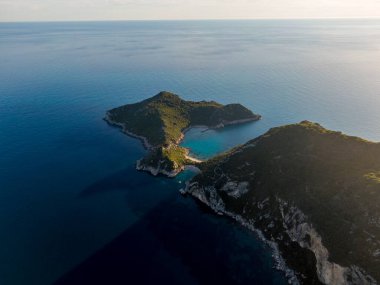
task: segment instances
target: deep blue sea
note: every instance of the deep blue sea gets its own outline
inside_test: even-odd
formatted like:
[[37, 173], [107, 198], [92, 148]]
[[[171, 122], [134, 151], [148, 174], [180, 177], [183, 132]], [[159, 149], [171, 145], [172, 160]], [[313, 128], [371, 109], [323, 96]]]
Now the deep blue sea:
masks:
[[179, 284], [284, 284], [283, 274], [274, 270], [270, 250], [256, 239], [255, 235], [226, 218], [216, 216], [190, 198], [183, 197], [177, 192], [192, 173], [183, 173], [174, 179], [158, 178], [134, 170], [134, 162], [145, 153], [140, 142], [124, 135], [117, 129], [107, 125], [102, 119], [107, 109], [147, 98], [165, 89], [174, 92], [189, 100], [214, 100], [224, 103], [240, 102], [263, 116], [262, 121], [203, 133], [198, 128], [188, 132], [183, 145], [190, 147], [194, 155], [205, 158], [260, 135], [271, 127], [307, 119], [318, 122], [326, 127], [380, 142], [380, 20], [263, 20], [259, 21], [190, 21], [39, 23], [0, 23], [0, 285], [32, 284], [46, 285], [66, 275], [73, 282], [82, 273], [100, 280], [109, 274], [135, 283]]

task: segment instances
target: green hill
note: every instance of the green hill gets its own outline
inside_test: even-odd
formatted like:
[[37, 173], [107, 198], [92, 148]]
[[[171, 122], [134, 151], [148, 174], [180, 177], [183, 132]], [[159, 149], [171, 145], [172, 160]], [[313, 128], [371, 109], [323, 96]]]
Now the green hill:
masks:
[[367, 274], [380, 281], [380, 144], [325, 129], [318, 124], [305, 121], [299, 124], [289, 125], [272, 129], [265, 134], [206, 162], [200, 165], [202, 172], [188, 184], [186, 191], [210, 206], [216, 211], [233, 217], [244, 224], [261, 230], [264, 236], [281, 255], [285, 260], [288, 267], [295, 270], [295, 275], [303, 284], [374, 284], [375, 280], [371, 278]]
[[147, 170], [154, 174], [162, 173], [169, 176], [173, 176], [181, 170], [185, 164], [190, 163], [187, 156], [188, 150], [177, 145], [183, 137], [183, 133], [187, 128], [197, 125], [203, 125], [211, 128], [222, 127], [229, 124], [241, 123], [260, 119], [259, 115], [253, 114], [250, 110], [239, 104], [235, 104], [223, 105], [213, 101], [209, 102], [204, 101], [196, 102], [182, 100], [179, 96], [169, 92], [161, 92], [153, 97], [138, 103], [125, 105], [108, 111], [105, 119], [111, 124], [117, 125], [123, 128], [125, 132], [131, 135], [142, 139], [149, 150], [148, 155], [138, 162], [137, 169]]

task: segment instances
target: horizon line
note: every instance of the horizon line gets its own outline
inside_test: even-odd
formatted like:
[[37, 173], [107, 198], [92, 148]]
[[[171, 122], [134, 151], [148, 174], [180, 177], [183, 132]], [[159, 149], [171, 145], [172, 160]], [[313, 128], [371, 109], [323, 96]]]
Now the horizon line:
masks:
[[0, 20], [0, 24], [13, 23], [65, 23], [92, 22], [158, 22], [193, 21], [255, 21], [263, 21], [300, 20], [380, 20], [380, 17], [375, 17], [371, 16], [369, 17], [309, 17], [301, 18], [303, 17], [289, 18], [228, 18], [204, 18], [198, 19], [194, 18], [186, 19], [89, 19], [67, 20], [26, 20], [4, 21]]

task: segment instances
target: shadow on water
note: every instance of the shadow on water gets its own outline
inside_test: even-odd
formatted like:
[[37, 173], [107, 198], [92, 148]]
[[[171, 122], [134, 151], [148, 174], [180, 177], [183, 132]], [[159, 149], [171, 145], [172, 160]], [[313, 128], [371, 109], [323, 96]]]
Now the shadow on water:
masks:
[[134, 213], [143, 216], [154, 208], [159, 204], [169, 198], [177, 195], [181, 185], [177, 180], [158, 177], [154, 177], [146, 172], [142, 172], [136, 171], [132, 166], [117, 172], [116, 172], [93, 183], [80, 192], [78, 198], [83, 199], [87, 199], [93, 196], [102, 195], [115, 191], [122, 192], [125, 198], [126, 206]]
[[[141, 174], [131, 167], [114, 173], [95, 182], [84, 189], [79, 195], [80, 198], [85, 198], [94, 195], [107, 192], [114, 191], [128, 191], [129, 189], [133, 189], [137, 187], [137, 186], [141, 187], [145, 187], [153, 184], [153, 181], [151, 179], [147, 179], [141, 180]], [[131, 175], [132, 172], [136, 175]]]
[[218, 217], [199, 210], [195, 203], [192, 199], [186, 199], [178, 195], [171, 196], [154, 207], [137, 222], [108, 244], [77, 267], [60, 278], [54, 285], [99, 284], [283, 284], [281, 277], [273, 274], [270, 255], [262, 253], [267, 250], [254, 238], [253, 234], [238, 226], [228, 219]]
[[272, 271], [273, 261], [269, 251], [261, 242], [257, 240], [253, 233], [239, 226], [231, 220], [216, 215], [207, 207], [189, 197], [185, 198], [178, 193], [181, 184], [193, 174], [186, 172], [182, 173], [174, 179], [158, 178], [144, 172], [137, 172], [132, 166], [112, 174], [90, 185], [83, 190], [79, 197], [87, 199], [94, 195], [104, 194], [111, 191], [121, 191], [125, 197], [126, 205], [133, 213], [137, 214], [138, 220], [121, 234], [78, 266], [64, 275], [53, 284], [58, 285], [95, 284], [285, 284], [281, 273]]

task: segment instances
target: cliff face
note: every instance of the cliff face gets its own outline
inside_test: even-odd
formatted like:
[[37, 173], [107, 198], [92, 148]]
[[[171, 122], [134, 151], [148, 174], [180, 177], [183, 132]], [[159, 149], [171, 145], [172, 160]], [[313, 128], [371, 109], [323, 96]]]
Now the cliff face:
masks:
[[272, 129], [260, 137], [202, 164], [201, 168], [202, 172], [188, 184], [185, 191], [208, 205], [217, 212], [230, 216], [259, 233], [273, 248], [279, 268], [285, 270], [293, 283], [316, 284], [375, 284], [380, 278], [380, 145], [357, 138], [324, 129], [320, 125], [306, 122]]
[[145, 146], [149, 151], [147, 156], [137, 162], [137, 169], [148, 171], [154, 175], [161, 174], [169, 176], [174, 176], [182, 170], [187, 163], [194, 164], [196, 161], [188, 159], [188, 150], [178, 145], [183, 137], [183, 132], [190, 127], [196, 125], [203, 125], [209, 127], [223, 127], [230, 124], [235, 124], [258, 120], [260, 116], [255, 114], [240, 104], [235, 104], [223, 105], [213, 101], [209, 102], [204, 101], [198, 102], [187, 101], [183, 100], [178, 96], [169, 92], [161, 92], [157, 95], [138, 103], [126, 105], [111, 110], [106, 113], [105, 120], [111, 124], [122, 128], [127, 134], [142, 140]]

